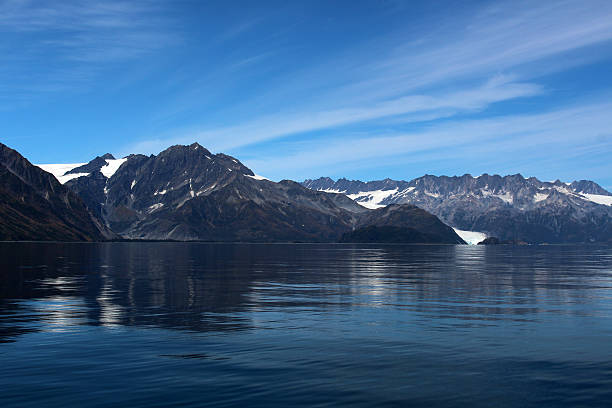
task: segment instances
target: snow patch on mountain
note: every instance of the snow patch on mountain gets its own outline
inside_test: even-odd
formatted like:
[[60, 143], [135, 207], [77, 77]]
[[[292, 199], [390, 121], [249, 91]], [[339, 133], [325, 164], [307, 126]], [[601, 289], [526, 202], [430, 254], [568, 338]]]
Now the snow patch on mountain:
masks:
[[62, 176], [56, 177], [61, 184], [64, 184], [70, 180], [80, 177], [89, 175], [89, 173], [72, 173], [74, 174], [69, 174]]
[[73, 163], [69, 164], [42, 164], [34, 165], [45, 171], [53, 174], [60, 183], [64, 184], [68, 181], [75, 178], [88, 175], [88, 173], [64, 174], [69, 171], [78, 167], [85, 165], [87, 163]]
[[341, 194], [345, 194], [345, 191], [341, 191], [336, 189], [319, 189], [318, 191], [324, 192], [327, 193]]
[[348, 194], [347, 196], [361, 205], [367, 208], [375, 209], [387, 206], [386, 205], [381, 204], [386, 198], [393, 195], [397, 193], [398, 189], [396, 188], [392, 190], [379, 190], [364, 192], [353, 194]]
[[410, 187], [409, 187], [397, 194], [404, 196], [412, 192], [417, 187], [412, 186]]
[[588, 201], [603, 205], [612, 206], [612, 196], [601, 195], [593, 194], [588, 194], [584, 193], [580, 195], [584, 196]]
[[[68, 164], [46, 164], [36, 165], [40, 168], [54, 175], [62, 185], [71, 180], [80, 177], [89, 175], [89, 173], [83, 173], [65, 174], [68, 172], [78, 167], [86, 165], [88, 163], [72, 163]], [[105, 160], [107, 164], [99, 169], [105, 177], [110, 178], [127, 159], [126, 157], [122, 159], [107, 159]]]
[[398, 188], [393, 189], [389, 190], [375, 190], [369, 191], [359, 192], [352, 194], [347, 194], [346, 195], [346, 190], [331, 189], [317, 189], [319, 191], [327, 193], [340, 194], [344, 194], [348, 197], [356, 202], [362, 206], [371, 209], [376, 209], [381, 208], [386, 206], [385, 204], [381, 204], [385, 199], [398, 193]]
[[555, 191], [556, 190], [560, 193], [566, 195], [572, 196], [576, 196], [577, 194], [577, 193], [566, 187], [554, 186]]
[[534, 197], [534, 202], [540, 202], [545, 200], [548, 198], [549, 194], [537, 193], [536, 193]]
[[498, 194], [489, 190], [483, 189], [480, 190], [484, 197], [494, 197], [500, 199], [505, 202], [509, 204], [513, 204], [513, 198], [511, 193], [506, 191], [504, 194]]
[[154, 212], [155, 210], [159, 209], [165, 205], [162, 203], [158, 203], [151, 205], [148, 209], [148, 213]]
[[256, 175], [251, 175], [245, 174], [245, 176], [256, 180], [269, 180], [268, 178], [255, 174]]
[[128, 158], [124, 158], [120, 159], [107, 159], [105, 160], [107, 164], [100, 169], [101, 173], [106, 177], [108, 178], [112, 177], [112, 176], [127, 159]]

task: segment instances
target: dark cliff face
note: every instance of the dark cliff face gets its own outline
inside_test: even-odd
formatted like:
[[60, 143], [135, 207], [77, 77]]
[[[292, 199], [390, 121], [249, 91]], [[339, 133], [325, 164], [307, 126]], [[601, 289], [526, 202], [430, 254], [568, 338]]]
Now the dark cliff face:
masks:
[[592, 194], [607, 197], [611, 194], [593, 182], [584, 180], [566, 184], [559, 181], [551, 182], [542, 182], [535, 178], [526, 179], [519, 174], [502, 177], [485, 174], [478, 177], [468, 175], [453, 177], [427, 175], [410, 181], [381, 180], [366, 183], [342, 179], [335, 182], [328, 178], [304, 181], [304, 185], [317, 190], [332, 190], [349, 194], [357, 200], [367, 202], [371, 196], [368, 192], [379, 190], [378, 196], [383, 198], [378, 204], [413, 204], [434, 214], [446, 223], [459, 229], [484, 232], [504, 240], [521, 240], [533, 243], [612, 242], [612, 207], [593, 202]]
[[134, 155], [129, 157], [109, 179], [98, 171], [69, 181], [66, 185], [79, 194], [91, 209], [103, 219], [111, 229], [125, 238], [134, 239], [236, 241], [332, 241], [353, 227], [356, 215], [367, 210], [346, 197], [313, 191], [291, 181], [274, 182], [260, 178], [235, 158], [222, 154], [213, 154], [198, 144], [187, 146], [174, 146], [155, 156]]
[[54, 176], [33, 165], [16, 151], [0, 143], [0, 220], [0, 240], [39, 240], [84, 241], [103, 240], [114, 236], [102, 223], [90, 214], [83, 202], [76, 194], [60, 184]]
[[[174, 146], [154, 156], [131, 155], [110, 178], [105, 177], [92, 162], [87, 164], [90, 174], [70, 180], [66, 185], [78, 193], [92, 210], [103, 219], [110, 228], [124, 238], [133, 239], [273, 242], [278, 241], [335, 242], [345, 233], [361, 227], [374, 220], [373, 212], [341, 194], [330, 194], [309, 189], [296, 182], [285, 180], [277, 183], [259, 177], [235, 158], [222, 154], [214, 154], [196, 143], [189, 146]], [[420, 235], [414, 237], [426, 237], [426, 242], [462, 242], [449, 227], [444, 234]], [[419, 214], [414, 213], [410, 222], [403, 221], [415, 229], [429, 228], [432, 224], [415, 222], [418, 217], [433, 218], [442, 225], [438, 219], [421, 210]]]

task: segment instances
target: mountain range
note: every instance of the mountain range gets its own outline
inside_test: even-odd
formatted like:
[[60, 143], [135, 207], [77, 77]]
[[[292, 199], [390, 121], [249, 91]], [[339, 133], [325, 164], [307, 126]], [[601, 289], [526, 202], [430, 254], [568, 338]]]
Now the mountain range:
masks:
[[612, 194], [594, 182], [583, 180], [566, 183], [560, 181], [544, 182], [533, 177], [525, 178], [519, 174], [504, 176], [483, 174], [477, 177], [466, 175], [454, 177], [426, 175], [409, 181], [402, 181], [387, 179], [367, 182], [343, 179], [335, 180], [327, 177], [303, 181], [303, 185], [314, 190], [345, 195], [366, 207], [377, 208], [392, 204], [410, 204], [415, 205], [435, 215], [458, 231], [480, 232], [484, 236], [492, 236], [504, 241], [521, 241], [531, 243], [569, 243], [612, 242]]
[[213, 154], [198, 143], [187, 146], [173, 146], [156, 155], [132, 155], [118, 159], [109, 154], [97, 157], [87, 163], [52, 165], [41, 165], [37, 171], [44, 173], [41, 169], [49, 171], [88, 209], [92, 219], [122, 239], [141, 240], [179, 240], [273, 242], [364, 242], [364, 236], [351, 237], [351, 233], [366, 228], [378, 231], [374, 241], [440, 243], [455, 244], [464, 242], [455, 232], [436, 217], [411, 205], [390, 206], [383, 210], [371, 210], [342, 195], [311, 190], [294, 181], [284, 180], [277, 183], [256, 175], [238, 160], [225, 154]]
[[83, 163], [34, 166], [14, 150], [0, 144], [0, 170], [2, 197], [0, 201], [0, 239], [9, 240], [37, 239], [48, 240], [103, 240], [107, 239], [278, 242], [368, 242], [475, 243], [487, 237], [495, 237], [485, 242], [568, 243], [612, 242], [612, 194], [593, 182], [585, 180], [564, 183], [560, 181], [544, 182], [532, 177], [491, 175], [450, 177], [428, 175], [409, 181], [387, 179], [365, 182], [356, 180], [321, 178], [300, 183], [288, 180], [275, 182], [255, 174], [235, 158], [224, 154], [214, 154], [195, 142], [188, 146], [173, 146], [156, 155], [131, 155], [118, 159], [108, 153]]

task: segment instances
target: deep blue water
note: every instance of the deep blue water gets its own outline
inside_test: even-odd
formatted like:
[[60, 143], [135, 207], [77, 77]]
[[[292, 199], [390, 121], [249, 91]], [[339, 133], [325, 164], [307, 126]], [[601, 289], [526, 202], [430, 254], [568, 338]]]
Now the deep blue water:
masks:
[[274, 407], [305, 406], [548, 407], [609, 407], [612, 400], [612, 248], [591, 246], [491, 247], [462, 246], [272, 245], [180, 243], [117, 243], [91, 244], [0, 243], [0, 407], [163, 407], [167, 406]]

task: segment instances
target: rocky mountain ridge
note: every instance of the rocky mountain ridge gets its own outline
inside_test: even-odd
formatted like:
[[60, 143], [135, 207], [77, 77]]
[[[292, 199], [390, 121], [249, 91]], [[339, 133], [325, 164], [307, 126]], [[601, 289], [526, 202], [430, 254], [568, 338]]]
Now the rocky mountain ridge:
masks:
[[612, 194], [592, 181], [584, 180], [565, 183], [558, 180], [553, 182], [543, 182], [533, 177], [525, 178], [518, 174], [503, 177], [485, 174], [475, 178], [467, 174], [459, 177], [436, 176], [428, 175], [409, 181], [400, 181], [388, 179], [367, 182], [343, 179], [335, 180], [325, 177], [314, 180], [306, 180], [301, 184], [315, 190], [343, 194], [368, 208], [379, 208], [391, 204], [413, 204], [430, 212], [446, 223], [460, 230], [477, 231], [506, 240], [521, 240], [534, 243], [595, 242], [612, 242]]
[[[55, 176], [65, 180], [65, 185], [80, 196], [95, 215], [122, 238], [132, 239], [228, 241], [250, 241], [261, 242], [280, 241], [335, 242], [345, 233], [374, 223], [371, 211], [343, 195], [314, 191], [288, 179], [277, 183], [256, 175], [238, 160], [225, 154], [213, 154], [198, 143], [187, 146], [173, 146], [156, 155], [131, 155], [122, 159], [116, 159], [108, 154], [66, 170], [66, 166], [58, 166], [62, 171]], [[429, 213], [408, 211], [401, 228], [412, 228], [420, 232], [430, 224], [438, 227], [432, 241], [442, 243], [464, 243], [453, 231]], [[429, 219], [429, 224], [423, 222], [422, 217]]]

